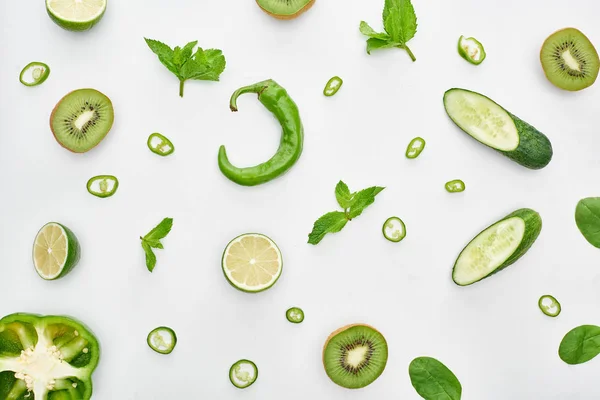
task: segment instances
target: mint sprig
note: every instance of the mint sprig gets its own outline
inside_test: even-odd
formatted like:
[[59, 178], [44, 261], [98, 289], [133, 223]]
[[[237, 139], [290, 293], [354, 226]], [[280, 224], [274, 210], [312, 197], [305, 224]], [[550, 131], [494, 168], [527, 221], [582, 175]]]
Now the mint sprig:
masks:
[[361, 21], [359, 29], [361, 33], [368, 37], [367, 44], [367, 53], [370, 54], [372, 50], [397, 47], [406, 50], [413, 61], [417, 60], [406, 43], [413, 38], [417, 30], [417, 19], [414, 8], [410, 0], [385, 0], [383, 15], [382, 14], [385, 33], [379, 33], [369, 26], [365, 21]]
[[314, 224], [312, 232], [308, 236], [308, 243], [315, 245], [319, 243], [328, 233], [335, 233], [341, 231], [346, 225], [350, 221], [360, 215], [370, 205], [375, 201], [375, 197], [386, 188], [376, 186], [352, 193], [344, 182], [340, 181], [336, 186], [335, 191], [336, 198], [343, 211], [336, 211], [327, 213], [318, 219]]
[[166, 237], [172, 229], [173, 222], [173, 218], [164, 218], [159, 224], [143, 237], [140, 237], [142, 247], [144, 250], [146, 257], [146, 265], [149, 271], [152, 272], [156, 265], [157, 259], [152, 249], [165, 249], [160, 241], [160, 240]]
[[199, 46], [194, 54], [193, 51], [198, 42], [194, 41], [187, 44], [182, 48], [178, 46], [172, 49], [167, 45], [155, 40], [144, 38], [150, 49], [157, 55], [161, 63], [179, 79], [180, 83], [179, 95], [183, 98], [184, 90], [184, 82], [190, 79], [195, 80], [200, 80], [219, 81], [219, 77], [224, 70], [226, 65], [226, 61], [221, 50], [213, 49], [204, 50]]

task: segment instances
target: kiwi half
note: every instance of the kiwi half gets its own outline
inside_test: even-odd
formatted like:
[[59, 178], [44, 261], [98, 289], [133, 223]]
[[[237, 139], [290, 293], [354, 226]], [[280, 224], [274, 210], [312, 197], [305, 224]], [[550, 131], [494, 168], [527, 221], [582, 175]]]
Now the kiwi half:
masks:
[[576, 91], [581, 90], [590, 86], [594, 83], [598, 75], [600, 68], [600, 60], [597, 52], [590, 40], [580, 31], [574, 28], [565, 28], [554, 33], [548, 37], [541, 48], [540, 57], [543, 69], [549, 81], [559, 88], [571, 91]]
[[275, 18], [287, 20], [296, 18], [297, 17], [312, 7], [316, 0], [256, 0], [257, 4], [267, 13]]
[[55, 138], [61, 146], [73, 152], [82, 153], [89, 151], [101, 142], [111, 129], [114, 119], [114, 111], [111, 100], [99, 91], [92, 89], [79, 89], [69, 93], [61, 99], [55, 107], [50, 118], [50, 125]]
[[355, 389], [367, 386], [376, 380], [383, 372], [387, 363], [388, 353], [387, 343], [382, 334], [372, 327], [364, 324], [353, 324], [341, 328], [333, 332], [326, 341], [323, 351], [323, 363], [327, 374], [333, 382], [345, 388]]

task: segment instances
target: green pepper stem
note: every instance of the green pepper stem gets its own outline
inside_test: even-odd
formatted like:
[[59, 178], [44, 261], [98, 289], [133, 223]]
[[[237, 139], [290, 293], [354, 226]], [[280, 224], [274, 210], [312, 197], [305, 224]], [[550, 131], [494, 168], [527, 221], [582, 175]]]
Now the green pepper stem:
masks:
[[230, 102], [230, 107], [231, 111], [236, 112], [238, 111], [237, 103], [237, 99], [240, 95], [248, 93], [257, 93], [260, 97], [260, 95], [268, 86], [270, 81], [264, 81], [258, 83], [240, 88], [233, 93]]
[[416, 58], [408, 46], [404, 45], [402, 48], [406, 50], [413, 62], [417, 61], [416, 60]]
[[184, 85], [185, 81], [184, 80], [180, 80], [179, 93], [180, 97], [183, 97], [184, 93]]

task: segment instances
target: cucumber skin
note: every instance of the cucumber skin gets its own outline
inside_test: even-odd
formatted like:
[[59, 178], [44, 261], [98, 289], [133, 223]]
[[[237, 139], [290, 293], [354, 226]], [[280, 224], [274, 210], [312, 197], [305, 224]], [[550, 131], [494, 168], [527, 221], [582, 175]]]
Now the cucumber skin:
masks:
[[[512, 119], [519, 135], [519, 145], [515, 150], [509, 151], [503, 151], [495, 149], [491, 146], [487, 146], [502, 154], [521, 165], [527, 168], [536, 170], [541, 169], [548, 165], [552, 158], [553, 154], [553, 150], [550, 140], [542, 133], [534, 127], [511, 113], [490, 98], [477, 92], [459, 88], [453, 88], [446, 91], [444, 95], [444, 105], [446, 102], [446, 95], [452, 91], [462, 91], [476, 94], [481, 96], [496, 104], [505, 111]], [[446, 109], [447, 114], [450, 118], [460, 129], [464, 131], [452, 118]]]
[[[455, 284], [459, 286], [468, 286], [487, 278], [493, 275], [511, 265], [523, 256], [529, 250], [540, 234], [542, 227], [542, 220], [540, 214], [534, 210], [527, 208], [523, 208], [513, 212], [505, 217], [495, 222], [484, 229], [473, 238], [461, 252], [454, 264], [452, 277]], [[478, 238], [481, 233], [490, 227], [499, 223], [505, 220], [514, 217], [520, 217], [525, 223], [525, 229], [521, 243], [509, 258], [502, 264], [492, 272], [478, 280], [469, 284], [462, 285], [454, 281], [454, 271], [456, 267], [456, 262], [467, 247], [470, 244]]]

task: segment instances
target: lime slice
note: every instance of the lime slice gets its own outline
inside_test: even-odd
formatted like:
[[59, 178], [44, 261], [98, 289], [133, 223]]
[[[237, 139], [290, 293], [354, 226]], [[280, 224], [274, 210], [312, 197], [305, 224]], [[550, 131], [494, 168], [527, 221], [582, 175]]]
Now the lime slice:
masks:
[[78, 241], [73, 232], [64, 226], [57, 223], [52, 222], [43, 226], [35, 238], [33, 249], [33, 258], [34, 266], [37, 272], [43, 279], [50, 280], [54, 280], [62, 277], [68, 274], [76, 265], [80, 258], [80, 247]]
[[107, 0], [46, 0], [46, 6], [48, 14], [55, 23], [66, 30], [75, 31], [83, 31], [91, 28], [103, 17], [107, 4]]
[[240, 236], [232, 240], [225, 249], [222, 260], [222, 267], [226, 278], [233, 286], [242, 291], [249, 292], [259, 292], [267, 289], [274, 285], [281, 275], [283, 264], [282, 256], [280, 251], [276, 244], [268, 237], [260, 234], [249, 233]]

